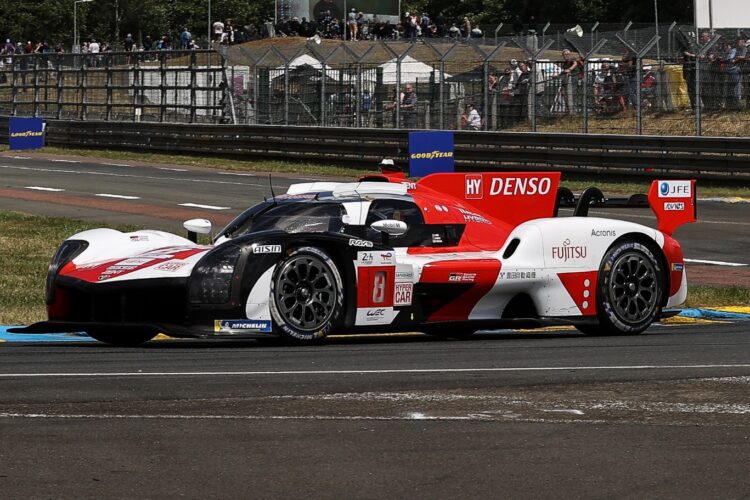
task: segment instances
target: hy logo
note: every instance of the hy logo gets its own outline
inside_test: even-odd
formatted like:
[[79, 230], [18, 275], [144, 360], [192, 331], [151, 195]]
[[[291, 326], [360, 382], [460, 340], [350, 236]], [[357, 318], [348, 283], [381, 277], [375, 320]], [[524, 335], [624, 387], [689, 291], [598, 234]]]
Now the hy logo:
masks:
[[483, 195], [482, 186], [482, 176], [475, 174], [469, 174], [465, 176], [465, 199], [482, 199]]

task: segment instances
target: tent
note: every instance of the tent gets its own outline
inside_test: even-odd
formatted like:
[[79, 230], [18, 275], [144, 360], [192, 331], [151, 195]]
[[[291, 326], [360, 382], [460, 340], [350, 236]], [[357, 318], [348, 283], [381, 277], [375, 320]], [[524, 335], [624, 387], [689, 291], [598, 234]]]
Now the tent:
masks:
[[[440, 71], [407, 55], [401, 60], [401, 83], [416, 83], [418, 79], [423, 82], [429, 79], [434, 71], [435, 77], [435, 83], [439, 82], [439, 77]], [[380, 66], [383, 70], [383, 84], [388, 85], [395, 85], [397, 81], [397, 58], [393, 58]], [[452, 76], [444, 72], [444, 78], [447, 79]]]

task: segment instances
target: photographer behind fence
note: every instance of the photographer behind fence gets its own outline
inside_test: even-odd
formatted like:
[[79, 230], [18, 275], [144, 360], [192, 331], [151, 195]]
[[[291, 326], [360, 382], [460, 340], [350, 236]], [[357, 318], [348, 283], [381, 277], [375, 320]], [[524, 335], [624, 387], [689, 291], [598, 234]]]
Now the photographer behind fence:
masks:
[[462, 129], [467, 130], [480, 130], [482, 125], [481, 117], [473, 104], [470, 103], [466, 105], [464, 114], [462, 112], [461, 119]]

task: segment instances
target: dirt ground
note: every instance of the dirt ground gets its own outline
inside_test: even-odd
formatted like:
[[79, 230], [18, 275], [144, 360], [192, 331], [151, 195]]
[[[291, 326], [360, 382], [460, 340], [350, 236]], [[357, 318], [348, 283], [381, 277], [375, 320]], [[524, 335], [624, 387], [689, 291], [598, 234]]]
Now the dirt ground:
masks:
[[687, 265], [687, 269], [688, 281], [693, 284], [729, 286], [733, 285], [746, 287], [750, 287], [750, 268], [746, 267], [729, 267], [709, 265]]

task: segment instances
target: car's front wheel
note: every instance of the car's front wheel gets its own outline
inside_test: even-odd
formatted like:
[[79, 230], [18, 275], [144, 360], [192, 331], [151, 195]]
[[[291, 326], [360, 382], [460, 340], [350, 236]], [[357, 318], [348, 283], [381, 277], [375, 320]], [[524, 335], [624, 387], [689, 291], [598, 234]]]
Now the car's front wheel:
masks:
[[343, 308], [344, 301], [342, 279], [335, 263], [325, 251], [312, 247], [302, 247], [294, 250], [278, 265], [272, 278], [270, 307], [276, 333], [289, 342], [309, 344], [321, 340], [329, 334], [336, 324]]
[[137, 330], [117, 328], [98, 328], [85, 331], [88, 335], [96, 340], [118, 347], [137, 347], [153, 339], [159, 333], [152, 330]]
[[660, 262], [649, 248], [635, 241], [624, 241], [613, 246], [604, 256], [599, 271], [597, 291], [598, 325], [587, 325], [577, 328], [583, 333], [590, 335], [632, 335], [641, 333], [648, 328], [658, 315], [661, 309], [665, 284], [664, 273]]

